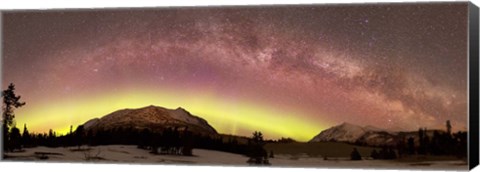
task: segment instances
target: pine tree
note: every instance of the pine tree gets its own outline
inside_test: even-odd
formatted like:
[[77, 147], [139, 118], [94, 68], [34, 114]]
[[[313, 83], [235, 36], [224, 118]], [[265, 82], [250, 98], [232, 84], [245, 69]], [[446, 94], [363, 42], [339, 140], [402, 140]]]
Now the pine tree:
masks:
[[20, 102], [20, 100], [21, 96], [17, 96], [14, 92], [15, 91], [15, 87], [13, 83], [11, 83], [8, 87], [8, 89], [7, 89], [2, 92], [3, 102], [3, 124], [7, 126], [7, 127], [11, 127], [12, 126], [15, 115], [14, 113], [14, 109], [25, 105], [25, 102]]
[[182, 155], [187, 156], [192, 156], [193, 145], [193, 141], [192, 134], [188, 129], [188, 127], [187, 126], [183, 132], [183, 140]]
[[268, 155], [267, 151], [263, 148], [264, 144], [263, 135], [261, 132], [257, 131], [256, 130], [253, 134], [253, 136], [249, 141], [249, 154], [248, 152], [249, 159], [247, 162], [247, 163], [252, 164], [256, 164], [258, 165], [263, 164], [267, 165], [270, 164], [268, 160]]
[[9, 132], [11, 126], [13, 126], [14, 122], [15, 115], [14, 113], [14, 109], [21, 107], [25, 105], [25, 102], [21, 102], [20, 100], [21, 96], [17, 96], [15, 93], [15, 86], [12, 82], [5, 91], [3, 90], [1, 95], [3, 98], [3, 104], [2, 108], [3, 112], [2, 115], [3, 119], [2, 123], [3, 135], [3, 139], [1, 139], [5, 142], [3, 143], [6, 147], [5, 148], [9, 147], [13, 144], [20, 144], [18, 143], [12, 143], [9, 141], [12, 141], [11, 137], [12, 137]]
[[28, 147], [31, 146], [31, 139], [30, 134], [27, 128], [26, 124], [24, 124], [24, 127], [22, 135], [22, 145], [23, 143], [24, 147]]
[[75, 131], [75, 140], [76, 144], [78, 147], [79, 150], [84, 141], [83, 138], [84, 140], [84, 127], [85, 126], [81, 125], [80, 126], [79, 125]]
[[20, 130], [16, 127], [15, 126], [11, 129], [10, 138], [10, 150], [13, 151], [16, 149], [19, 150], [21, 149], [21, 137]]
[[370, 155], [371, 158], [374, 159], [379, 159], [379, 153], [375, 150], [377, 149], [373, 149]]
[[429, 136], [426, 135], [426, 129], [424, 129], [420, 128], [418, 132], [419, 136], [419, 141], [418, 154], [426, 154], [426, 147], [425, 138]]
[[353, 148], [353, 150], [350, 155], [351, 160], [361, 160], [362, 159], [360, 154], [356, 148]]
[[270, 152], [269, 158], [274, 158], [274, 153], [272, 149]]
[[450, 135], [451, 135], [451, 131], [452, 127], [450, 121], [451, 120], [447, 120], [446, 122], [447, 134]]
[[413, 137], [409, 137], [408, 142], [408, 150], [410, 155], [414, 154], [415, 152], [414, 142], [414, 138]]

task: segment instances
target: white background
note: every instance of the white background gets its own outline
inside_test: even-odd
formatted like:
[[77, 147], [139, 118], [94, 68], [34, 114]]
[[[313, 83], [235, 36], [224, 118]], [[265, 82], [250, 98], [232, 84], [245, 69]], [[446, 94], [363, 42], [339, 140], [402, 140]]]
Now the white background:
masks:
[[[195, 6], [218, 5], [236, 5], [259, 4], [305, 4], [318, 3], [322, 4], [329, 3], [363, 3], [386, 2], [425, 2], [425, 0], [338, 0], [334, 1], [322, 0], [244, 0], [232, 1], [198, 0], [178, 0], [169, 2], [145, 0], [69, 0], [65, 1], [59, 0], [45, 0], [41, 1], [35, 0], [2, 0], [0, 3], [0, 10], [11, 9], [37, 9], [70, 8], [93, 8], [116, 7], [145, 7], [168, 6]], [[121, 172], [126, 171], [130, 172], [149, 171], [187, 171], [202, 172], [206, 171], [211, 172], [242, 172], [246, 170], [249, 172], [288, 172], [292, 171], [299, 172], [317, 172], [321, 171], [338, 172], [343, 172], [352, 171], [351, 169], [323, 169], [301, 168], [273, 168], [251, 167], [225, 167], [193, 166], [154, 165], [141, 165], [119, 164], [92, 164], [70, 163], [36, 163], [14, 162], [0, 162], [0, 172], [23, 171], [47, 171], [52, 172], [59, 171], [63, 172], [80, 171], [84, 172], [92, 170], [97, 171], [108, 171]], [[370, 169], [366, 170], [357, 169], [353, 171], [365, 172], [372, 171], [402, 171], [400, 170], [374, 170]], [[480, 5], [480, 0], [472, 0], [477, 6]], [[476, 167], [474, 171], [480, 172], [480, 168]], [[434, 0], [437, 2], [446, 0]]]

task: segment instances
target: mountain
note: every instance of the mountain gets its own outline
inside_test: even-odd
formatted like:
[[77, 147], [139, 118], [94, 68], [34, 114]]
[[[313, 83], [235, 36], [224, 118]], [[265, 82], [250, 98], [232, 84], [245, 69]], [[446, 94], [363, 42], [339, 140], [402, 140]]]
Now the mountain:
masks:
[[372, 126], [368, 126], [362, 127], [357, 125], [346, 123], [342, 123], [342, 124], [332, 127], [321, 132], [310, 140], [309, 142], [319, 142], [330, 141], [339, 142], [356, 143], [375, 146], [386, 145], [392, 145], [396, 144], [396, 133], [392, 132]]
[[167, 128], [178, 128], [182, 130], [188, 127], [188, 130], [193, 132], [193, 133], [205, 135], [218, 135], [217, 131], [211, 126], [209, 125], [207, 121], [199, 117], [192, 115], [191, 113], [180, 107], [176, 109], [169, 109], [153, 105], [136, 109], [125, 109], [116, 111], [99, 118], [91, 119], [83, 124], [86, 131], [93, 130], [91, 131], [112, 130], [122, 128], [130, 128], [140, 130], [147, 128], [154, 132], [160, 132]]
[[328, 141], [349, 142], [354, 142], [359, 138], [366, 132], [365, 129], [359, 126], [347, 123], [342, 123], [341, 125], [335, 126], [323, 131], [312, 139], [309, 141], [312, 142]]

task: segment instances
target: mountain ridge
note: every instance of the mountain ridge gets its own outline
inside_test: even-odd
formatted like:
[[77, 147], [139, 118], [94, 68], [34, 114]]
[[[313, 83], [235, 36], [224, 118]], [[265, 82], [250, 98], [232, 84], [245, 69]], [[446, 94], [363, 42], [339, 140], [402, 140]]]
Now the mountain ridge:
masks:
[[194, 133], [206, 135], [218, 135], [217, 131], [204, 119], [194, 115], [181, 107], [174, 109], [169, 109], [158, 106], [151, 105], [139, 108], [127, 108], [114, 111], [99, 118], [94, 118], [87, 121], [83, 125], [86, 130], [98, 131], [105, 130], [112, 130], [116, 128], [131, 128], [141, 130], [146, 128], [151, 130], [154, 132], [160, 132], [167, 128], [176, 128], [183, 129], [187, 128]]
[[397, 140], [396, 136], [398, 133], [379, 128], [369, 125], [363, 127], [350, 123], [344, 122], [340, 124], [335, 126], [334, 126], [322, 131], [311, 139], [309, 142], [322, 142], [331, 141], [338, 142], [357, 143], [371, 145], [375, 146], [386, 145], [395, 145]]

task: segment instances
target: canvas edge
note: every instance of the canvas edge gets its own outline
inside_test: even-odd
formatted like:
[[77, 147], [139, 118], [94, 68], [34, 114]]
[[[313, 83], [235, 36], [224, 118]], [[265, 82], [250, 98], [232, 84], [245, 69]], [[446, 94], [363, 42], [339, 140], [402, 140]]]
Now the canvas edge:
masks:
[[471, 2], [469, 2], [468, 10], [469, 12], [468, 20], [469, 26], [469, 43], [468, 41], [469, 49], [468, 61], [469, 73], [468, 72], [469, 80], [468, 88], [469, 94], [469, 101], [468, 105], [469, 113], [469, 141], [468, 150], [469, 154], [468, 157], [469, 169], [471, 170], [479, 164], [479, 99], [479, 32], [479, 11], [477, 6]]
[[4, 9], [0, 9], [0, 14], [1, 11], [6, 12], [60, 12], [64, 11], [69, 12], [71, 11], [82, 12], [108, 11], [125, 10], [147, 10], [170, 9], [186, 9], [209, 8], [253, 8], [276, 7], [274, 8], [283, 7], [294, 7], [317, 6], [354, 6], [385, 5], [410, 5], [433, 4], [470, 4], [469, 0], [449, 0], [443, 1], [439, 0], [425, 1], [391, 1], [379, 0], [374, 2], [372, 1], [358, 2], [360, 1], [335, 2], [323, 1], [307, 3], [302, 2], [296, 3], [286, 3], [281, 1], [273, 3], [254, 3], [238, 4], [234, 3], [232, 4], [221, 4], [217, 3], [211, 4], [202, 4], [184, 5], [186, 4], [178, 5], [169, 5], [147, 6], [111, 6], [99, 7], [95, 6], [91, 7], [58, 7], [46, 8], [42, 7], [38, 8], [26, 8]]
[[[0, 10], [0, 85], [3, 85], [3, 53], [2, 55], [3, 49], [3, 25], [4, 27], [3, 20], [4, 10]], [[0, 161], [3, 161], [4, 157], [4, 151], [3, 153], [4, 148], [4, 144], [3, 146], [4, 140], [3, 131], [3, 127], [0, 127]], [[0, 122], [0, 124], [3, 124], [3, 119], [1, 119]], [[3, 100], [1, 103], [3, 107]], [[2, 112], [3, 114], [3, 109]]]

